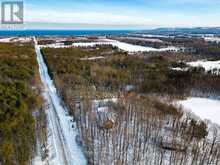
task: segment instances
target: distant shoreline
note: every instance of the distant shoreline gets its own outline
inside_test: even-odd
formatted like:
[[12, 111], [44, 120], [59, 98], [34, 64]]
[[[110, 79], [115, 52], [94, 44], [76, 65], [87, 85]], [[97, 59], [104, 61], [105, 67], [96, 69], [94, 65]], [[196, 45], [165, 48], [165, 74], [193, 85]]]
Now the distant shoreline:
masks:
[[206, 27], [208, 28], [202, 27], [197, 27], [193, 28], [160, 28], [144, 30], [136, 29], [131, 30], [127, 29], [10, 29], [6, 30], [4, 29], [0, 30], [0, 37], [2, 37], [9, 36], [7, 37], [16, 36], [23, 36], [21, 37], [28, 36], [26, 37], [33, 36], [56, 36], [60, 37], [65, 36], [98, 36], [117, 35], [125, 35], [123, 36], [130, 34], [136, 35], [140, 35], [144, 38], [143, 34], [160, 35], [173, 36], [177, 36], [181, 37], [190, 36], [198, 37], [200, 34], [200, 36], [207, 35], [211, 36], [212, 35], [220, 36], [220, 27]]
[[54, 29], [48, 30], [39, 30], [35, 29], [37, 30], [0, 30], [0, 36], [36, 36], [72, 36], [70, 35], [77, 36], [83, 36], [94, 35], [98, 36], [109, 35], [125, 35], [131, 32], [135, 32], [132, 30], [52, 30]]

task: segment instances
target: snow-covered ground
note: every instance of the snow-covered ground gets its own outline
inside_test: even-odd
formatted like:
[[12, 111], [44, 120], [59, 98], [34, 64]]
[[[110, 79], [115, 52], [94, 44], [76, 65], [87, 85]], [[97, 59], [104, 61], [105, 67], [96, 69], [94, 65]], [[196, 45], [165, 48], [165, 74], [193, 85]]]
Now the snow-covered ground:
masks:
[[107, 57], [99, 56], [93, 56], [95, 57], [84, 58], [80, 58], [80, 60], [91, 60], [89, 61], [96, 60], [105, 59]]
[[93, 100], [92, 105], [92, 110], [94, 111], [99, 110], [99, 108], [105, 107], [109, 104], [107, 103], [115, 103], [119, 100], [116, 98], [109, 98], [109, 99], [95, 100]]
[[6, 38], [0, 38], [0, 43], [7, 43], [14, 42], [27, 43], [31, 41], [31, 38], [29, 37], [8, 37]]
[[68, 113], [66, 107], [61, 104], [61, 100], [57, 93], [57, 91], [53, 83], [53, 82], [49, 76], [47, 67], [44, 61], [41, 53], [40, 48], [37, 43], [35, 39], [35, 48], [37, 56], [37, 60], [39, 65], [40, 76], [44, 86], [44, 90], [43, 95], [46, 101], [49, 105], [49, 109], [47, 110], [48, 126], [50, 131], [48, 136], [49, 152], [49, 164], [60, 165], [83, 165], [88, 164], [83, 153], [80, 146], [76, 143], [76, 137], [78, 133], [75, 123], [71, 122], [71, 118]]
[[174, 38], [174, 36], [163, 35], [159, 35], [147, 34], [132, 34], [132, 36], [139, 36], [143, 37], [156, 38]]
[[220, 69], [220, 61], [208, 61], [202, 60], [204, 61], [198, 61], [186, 63], [189, 65], [195, 67], [200, 67], [198, 66], [202, 67], [207, 71], [212, 71], [214, 69]]
[[52, 44], [40, 45], [38, 46], [41, 48], [68, 48], [72, 46], [70, 45], [66, 45], [63, 43], [56, 43]]
[[[212, 71], [210, 72], [213, 74], [219, 75], [220, 73], [220, 61], [210, 61], [204, 60], [200, 60], [198, 61], [191, 62], [185, 63], [188, 65], [192, 67], [200, 67], [204, 68], [206, 72]], [[172, 70], [179, 71], [188, 71], [189, 69], [189, 67], [179, 68], [181, 67], [177, 67], [175, 68], [171, 68]]]
[[186, 63], [189, 64], [191, 66], [196, 67], [201, 66], [202, 67], [207, 71], [209, 71], [215, 69], [220, 69], [220, 61], [207, 61], [203, 60], [205, 61], [198, 61]]
[[[191, 111], [197, 116], [198, 116], [202, 119], [207, 119], [211, 121], [220, 125], [220, 100], [216, 100], [209, 98], [201, 98], [193, 97], [182, 101], [180, 101], [177, 103], [183, 106], [183, 108], [184, 108]], [[207, 71], [213, 71], [213, 73], [218, 74], [219, 74], [220, 65], [220, 61], [208, 61], [204, 60], [202, 61], [198, 61], [186, 63], [189, 65], [195, 67], [202, 67]], [[188, 68], [172, 68], [174, 70], [188, 71]], [[216, 71], [214, 70], [217, 69]]]
[[220, 43], [220, 37], [204, 37], [205, 41], [212, 42]]
[[119, 48], [121, 50], [129, 52], [156, 52], [171, 51], [176, 52], [180, 50], [180, 48], [172, 46], [171, 46], [164, 48], [158, 49], [151, 47], [142, 46], [130, 44], [122, 42], [115, 40], [106, 39], [102, 39], [102, 40], [95, 42], [84, 42], [74, 43], [71, 45], [69, 45], [67, 46], [61, 43], [52, 44], [44, 45], [40, 45], [40, 47], [44, 47], [59, 48], [67, 48], [72, 46], [77, 47], [93, 47], [97, 45], [111, 45], [111, 46]]
[[120, 39], [124, 39], [135, 40], [141, 41], [152, 42], [163, 43], [163, 41], [157, 38], [149, 38], [135, 37], [120, 37]]
[[200, 117], [200, 118], [204, 120], [207, 119], [214, 123], [218, 123], [216, 124], [220, 125], [220, 100], [215, 100], [207, 98], [199, 98], [193, 97], [182, 101], [179, 101], [178, 104], [182, 105], [184, 109], [191, 111], [196, 115]]
[[0, 38], [0, 42], [3, 43], [7, 43], [11, 42], [11, 40], [15, 37], [10, 37], [6, 38]]
[[98, 42], [82, 43], [74, 43], [73, 46], [80, 47], [90, 47], [88, 46], [92, 47], [98, 45], [111, 45], [120, 49], [124, 51], [131, 52], [150, 52], [150, 51], [154, 52], [171, 51], [179, 51], [180, 49], [176, 47], [171, 46], [166, 48], [156, 49], [157, 48], [143, 46], [135, 45], [118, 41], [114, 40], [107, 39], [103, 39], [103, 41], [102, 42]]
[[189, 70], [189, 68], [188, 67], [184, 68], [177, 67], [175, 68], [171, 68], [171, 70], [180, 71], [185, 71], [185, 72]]

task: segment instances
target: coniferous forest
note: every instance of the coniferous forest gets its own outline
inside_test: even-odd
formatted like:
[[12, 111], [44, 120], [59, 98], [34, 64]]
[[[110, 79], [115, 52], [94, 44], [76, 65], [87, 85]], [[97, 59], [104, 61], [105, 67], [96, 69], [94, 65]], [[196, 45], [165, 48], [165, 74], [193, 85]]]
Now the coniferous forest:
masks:
[[9, 165], [16, 164], [23, 165], [28, 164], [32, 157], [35, 151], [36, 137], [36, 119], [35, 114], [38, 108], [41, 103], [41, 99], [38, 95], [37, 89], [39, 81], [38, 74], [38, 69], [34, 50], [32, 45], [28, 44], [18, 45], [20, 44], [6, 44], [2, 43], [0, 46], [0, 147], [0, 164]]

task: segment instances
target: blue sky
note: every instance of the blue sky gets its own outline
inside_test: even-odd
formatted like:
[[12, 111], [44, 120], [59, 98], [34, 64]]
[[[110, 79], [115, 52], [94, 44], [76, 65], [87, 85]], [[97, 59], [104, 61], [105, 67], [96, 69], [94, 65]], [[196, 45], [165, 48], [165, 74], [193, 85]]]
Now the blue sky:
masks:
[[116, 28], [141, 28], [164, 27], [179, 27], [208, 26], [220, 26], [220, 0], [61, 0], [25, 0], [25, 18], [26, 22], [32, 22], [33, 26], [39, 25], [42, 26], [49, 26], [57, 27], [59, 26], [85, 28], [109, 28], [107, 27]]

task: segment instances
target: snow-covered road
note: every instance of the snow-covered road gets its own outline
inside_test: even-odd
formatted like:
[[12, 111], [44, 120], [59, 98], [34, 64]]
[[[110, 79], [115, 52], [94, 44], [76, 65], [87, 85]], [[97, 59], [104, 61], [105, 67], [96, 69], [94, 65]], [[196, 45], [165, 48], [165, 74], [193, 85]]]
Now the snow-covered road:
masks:
[[47, 110], [48, 126], [50, 131], [48, 136], [49, 152], [49, 164], [60, 165], [83, 165], [88, 164], [85, 157], [80, 146], [77, 144], [76, 139], [77, 134], [78, 134], [75, 123], [71, 122], [71, 118], [68, 113], [67, 109], [61, 104], [61, 100], [57, 93], [57, 91], [48, 73], [48, 70], [41, 53], [40, 48], [37, 44], [36, 38], [35, 40], [35, 48], [37, 56], [37, 60], [39, 65], [39, 69], [41, 80], [44, 86], [44, 91], [43, 95], [46, 101], [49, 105], [49, 109]]

